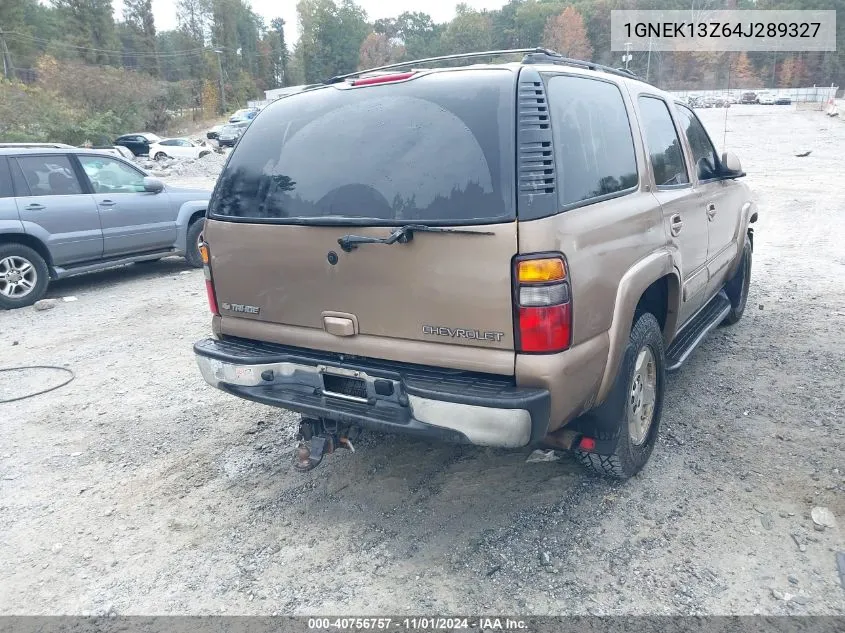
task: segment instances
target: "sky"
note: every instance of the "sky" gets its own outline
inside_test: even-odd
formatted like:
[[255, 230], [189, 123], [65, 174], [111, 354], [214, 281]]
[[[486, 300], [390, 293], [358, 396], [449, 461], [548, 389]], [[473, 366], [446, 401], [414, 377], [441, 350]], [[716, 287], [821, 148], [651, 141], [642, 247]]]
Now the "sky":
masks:
[[[419, 0], [357, 0], [357, 4], [365, 9], [370, 21], [382, 18], [397, 16], [406, 11], [422, 11], [429, 14], [435, 22], [447, 22], [455, 16], [455, 7], [460, 0], [427, 0], [423, 3]], [[269, 26], [270, 20], [275, 17], [281, 17], [286, 21], [285, 34], [290, 46], [298, 39], [296, 12], [296, 0], [245, 0], [252, 6], [253, 10], [265, 19], [265, 23]], [[176, 12], [174, 0], [153, 0], [153, 9], [157, 31], [176, 29]], [[475, 9], [497, 9], [504, 5], [505, 0], [467, 0], [466, 4]], [[113, 0], [116, 19], [121, 19], [123, 0]]]

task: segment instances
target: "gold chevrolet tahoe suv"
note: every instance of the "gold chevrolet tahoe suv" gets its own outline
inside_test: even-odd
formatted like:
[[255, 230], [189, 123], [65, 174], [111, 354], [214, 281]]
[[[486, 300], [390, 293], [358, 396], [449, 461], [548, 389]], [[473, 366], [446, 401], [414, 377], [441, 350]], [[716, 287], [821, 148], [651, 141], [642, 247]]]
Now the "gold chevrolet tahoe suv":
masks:
[[265, 107], [240, 139], [219, 179], [207, 212], [202, 247], [214, 337], [195, 343], [196, 358], [206, 382], [233, 395], [302, 414], [296, 468], [307, 470], [336, 448], [347, 446], [362, 428], [493, 447], [549, 446], [574, 450], [584, 464], [610, 477], [629, 478], [644, 466], [656, 442], [666, 388], [666, 372], [679, 368], [711, 328], [740, 320], [749, 290], [755, 209], [737, 157], [719, 153], [693, 110], [627, 72], [562, 57], [544, 49], [529, 49], [520, 62], [427, 69], [435, 59], [399, 64], [331, 79]]

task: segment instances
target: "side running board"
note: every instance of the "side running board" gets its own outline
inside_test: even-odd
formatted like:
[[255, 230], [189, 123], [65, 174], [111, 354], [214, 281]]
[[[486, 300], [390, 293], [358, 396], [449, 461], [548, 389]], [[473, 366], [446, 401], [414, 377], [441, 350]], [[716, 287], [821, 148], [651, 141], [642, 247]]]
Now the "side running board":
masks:
[[672, 343], [666, 351], [667, 371], [672, 372], [678, 370], [703, 340], [709, 332], [715, 328], [723, 321], [730, 311], [731, 307], [730, 301], [723, 289], [705, 305], [683, 328], [677, 335]]

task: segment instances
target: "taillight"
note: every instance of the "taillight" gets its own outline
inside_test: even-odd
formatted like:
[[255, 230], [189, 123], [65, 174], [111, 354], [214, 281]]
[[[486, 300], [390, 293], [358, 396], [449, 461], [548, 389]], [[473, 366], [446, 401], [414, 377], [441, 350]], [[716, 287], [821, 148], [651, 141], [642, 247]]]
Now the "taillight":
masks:
[[565, 261], [562, 256], [542, 257], [519, 257], [514, 264], [514, 291], [517, 351], [535, 353], [553, 353], [568, 349], [571, 343], [572, 327], [572, 310], [570, 292]]
[[208, 246], [204, 241], [199, 245], [199, 250], [203, 264], [203, 268], [208, 302], [210, 310], [214, 316], [219, 315], [219, 311], [210, 267], [210, 254]]
[[351, 82], [353, 86], [360, 86], [394, 82], [406, 80], [414, 76], [417, 72], [407, 72], [403, 73], [400, 73], [381, 75], [359, 79], [357, 79]]

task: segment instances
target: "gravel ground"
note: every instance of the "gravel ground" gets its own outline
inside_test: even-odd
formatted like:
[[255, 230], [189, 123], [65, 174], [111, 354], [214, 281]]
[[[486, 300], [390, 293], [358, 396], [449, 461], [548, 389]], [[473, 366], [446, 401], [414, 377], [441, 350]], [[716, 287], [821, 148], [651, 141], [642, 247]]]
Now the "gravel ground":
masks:
[[[116, 613], [121, 614], [438, 614], [500, 612], [536, 614], [844, 614], [845, 592], [838, 578], [834, 553], [845, 550], [845, 454], [842, 380], [845, 354], [845, 188], [845, 127], [820, 113], [761, 106], [737, 106], [728, 111], [726, 145], [741, 157], [760, 206], [751, 297], [741, 324], [716, 331], [669, 382], [660, 443], [644, 473], [622, 485], [584, 473], [568, 454], [551, 463], [525, 463], [528, 451], [506, 452], [371, 435], [354, 452], [330, 456], [318, 470], [300, 476], [290, 467], [296, 416], [229, 397], [204, 385], [192, 358], [191, 343], [210, 331], [202, 274], [173, 258], [55, 283], [49, 296], [79, 298], [48, 311], [22, 310], [0, 313], [0, 367], [47, 363], [71, 367], [77, 378], [64, 388], [0, 408], [0, 614]], [[44, 371], [0, 376], [0, 399], [62, 380], [61, 374]], [[809, 515], [815, 506], [827, 506], [840, 524], [818, 531]], [[725, 110], [703, 110], [700, 114], [721, 145]]]

